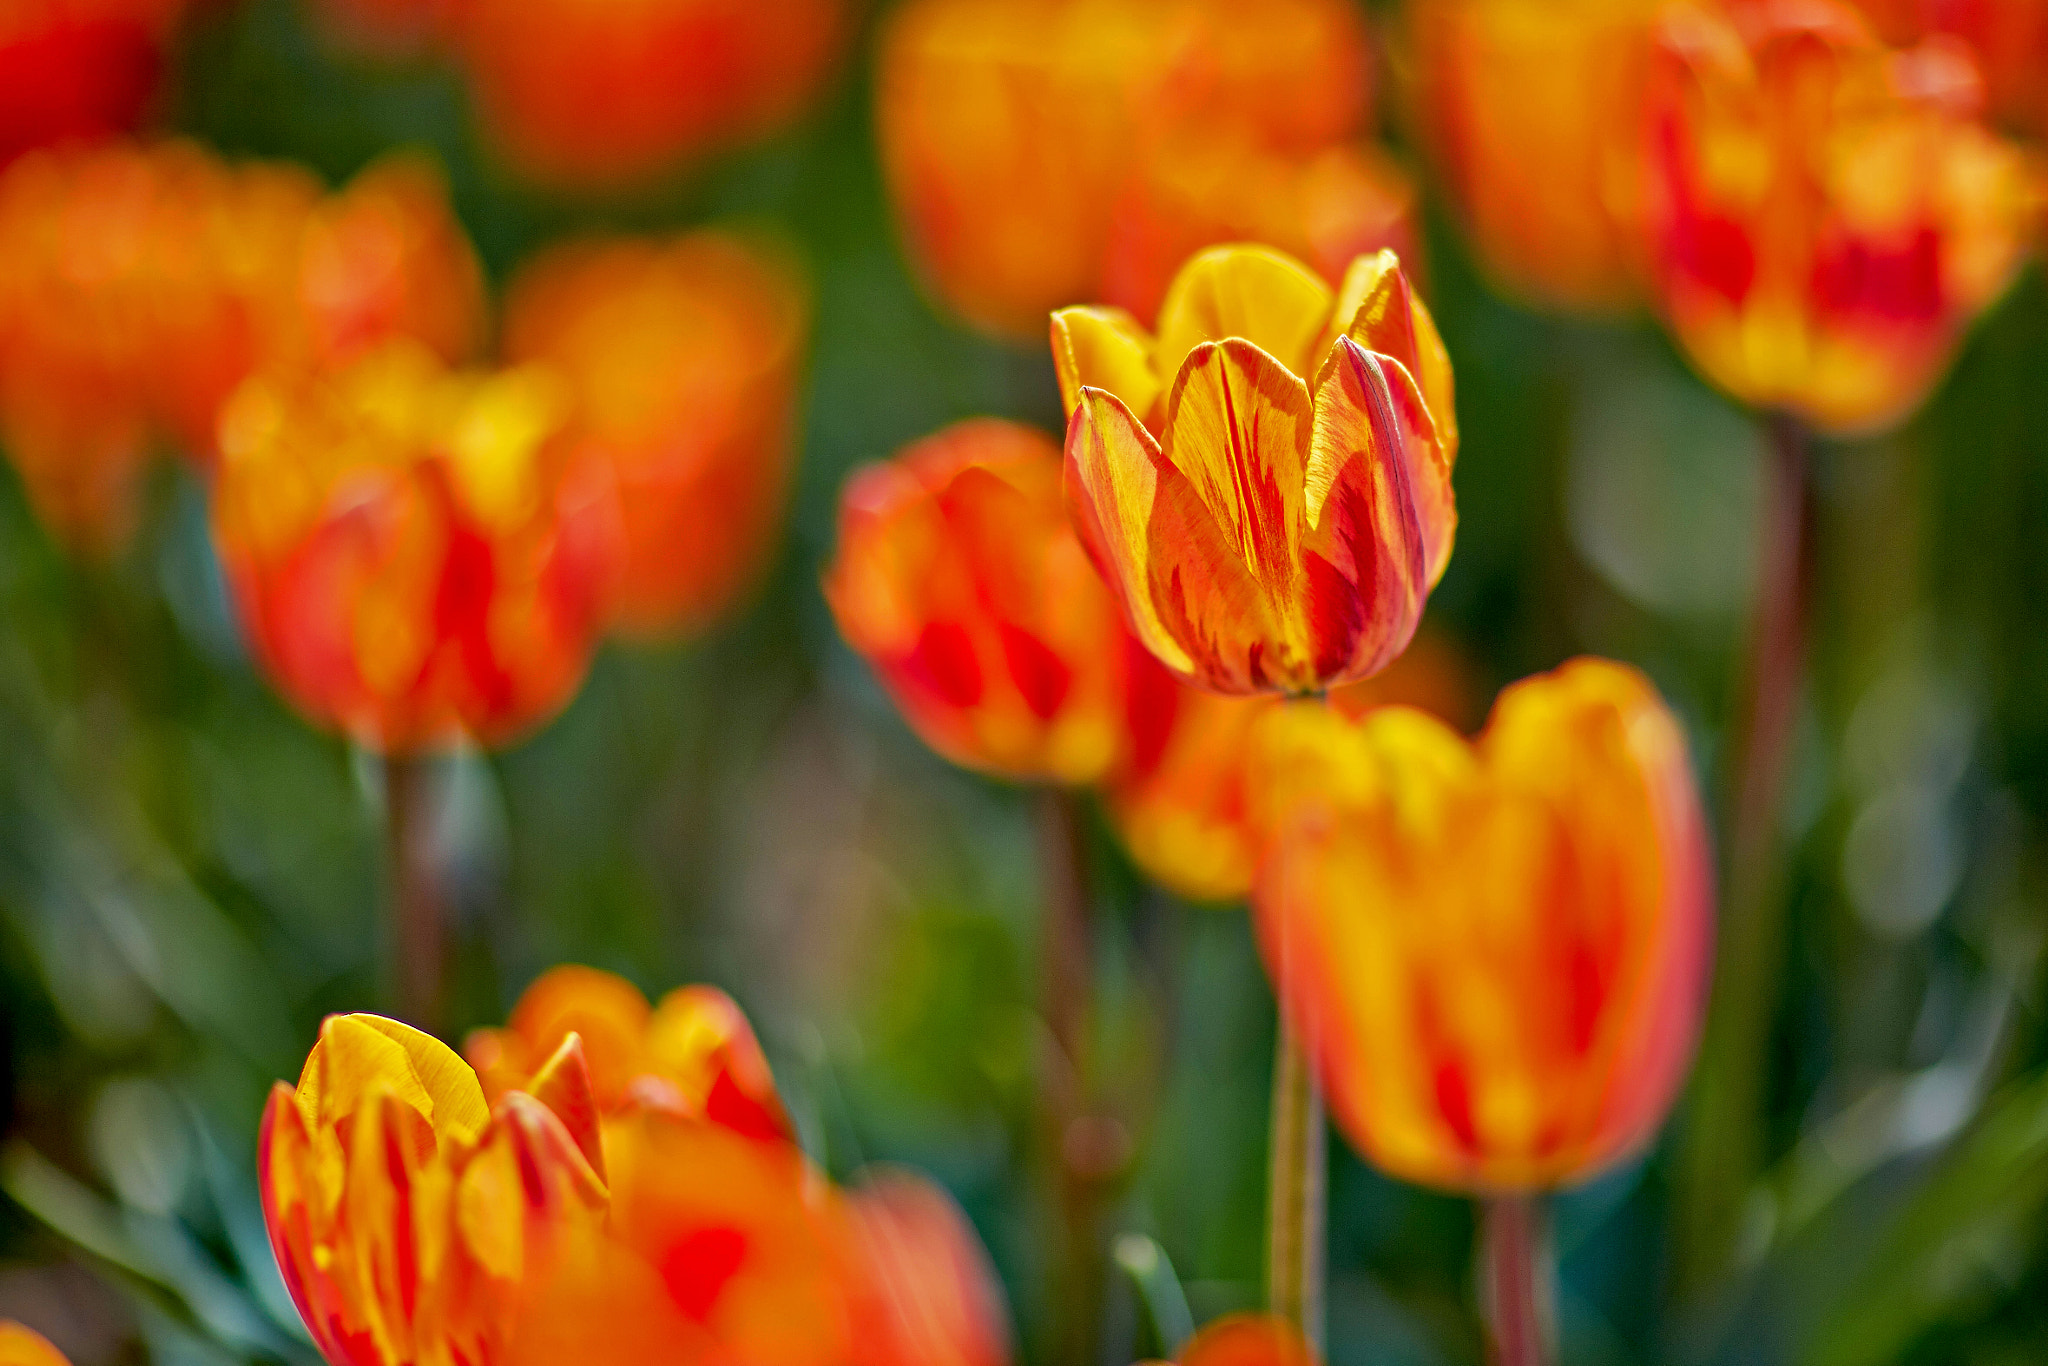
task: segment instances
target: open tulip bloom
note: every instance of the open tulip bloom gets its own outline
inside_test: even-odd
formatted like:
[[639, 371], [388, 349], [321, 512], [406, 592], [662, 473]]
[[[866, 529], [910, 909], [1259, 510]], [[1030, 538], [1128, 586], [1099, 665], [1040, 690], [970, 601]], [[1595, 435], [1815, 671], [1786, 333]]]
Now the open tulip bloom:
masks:
[[1122, 603], [1138, 638], [1180, 678], [1223, 694], [1312, 693], [1379, 672], [1405, 648], [1450, 554], [1456, 517], [1450, 479], [1457, 444], [1449, 360], [1433, 323], [1389, 251], [1358, 259], [1335, 294], [1306, 266], [1266, 248], [1229, 245], [1190, 260], [1169, 291], [1153, 335], [1120, 310], [1077, 306], [1054, 314], [1051, 339], [1069, 421], [1065, 455], [1068, 501], [1081, 538]]

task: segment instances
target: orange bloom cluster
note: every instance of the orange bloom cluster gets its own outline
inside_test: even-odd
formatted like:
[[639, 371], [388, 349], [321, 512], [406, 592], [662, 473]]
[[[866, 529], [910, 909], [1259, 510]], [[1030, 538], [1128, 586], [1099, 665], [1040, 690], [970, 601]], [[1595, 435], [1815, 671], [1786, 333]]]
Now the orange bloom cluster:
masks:
[[[652, 1009], [630, 986], [605, 974], [568, 967], [540, 978], [504, 1029], [478, 1032], [467, 1044], [475, 1068], [430, 1037], [373, 1016], [330, 1018], [296, 1089], [278, 1084], [265, 1117], [260, 1173], [265, 1213], [284, 1278], [322, 1349], [336, 1366], [601, 1361], [618, 1366], [704, 1358], [772, 1366], [1001, 1366], [1009, 1357], [1000, 1295], [972, 1229], [944, 1194], [912, 1174], [895, 1171], [843, 1193], [811, 1166], [791, 1139], [764, 1059], [737, 1007], [715, 990], [686, 987]], [[570, 1025], [591, 1029], [588, 1050]]]
[[1631, 304], [1640, 290], [1640, 149], [1637, 129], [1651, 28], [1660, 0], [1413, 0], [1407, 10], [1415, 59], [1417, 110], [1441, 175], [1487, 268], [1510, 290], [1547, 304], [1598, 311]]
[[418, 343], [397, 342], [336, 370], [258, 377], [239, 390], [222, 419], [222, 452], [214, 493], [214, 537], [229, 585], [255, 653], [278, 686], [302, 710], [382, 752], [408, 753], [466, 738], [498, 745], [550, 715], [574, 695], [604, 620], [617, 543], [615, 497], [603, 466], [575, 459], [562, 440], [569, 400], [557, 375], [535, 366], [487, 374], [450, 371]]
[[18, 1323], [0, 1320], [0, 1366], [70, 1366], [67, 1358], [39, 1334]]
[[1883, 47], [1856, 11], [1838, 4], [1763, 0], [1723, 11], [1682, 4], [1660, 20], [1645, 121], [1650, 247], [1664, 312], [1693, 360], [1710, 379], [1752, 407], [1786, 409], [1825, 431], [1871, 430], [1893, 424], [1916, 408], [1947, 365], [1962, 329], [2005, 287], [2038, 223], [2040, 174], [2029, 157], [1979, 124], [1980, 81], [1966, 51], [1950, 41], [1899, 52]]
[[1354, 261], [1336, 293], [1303, 264], [1264, 248], [1223, 247], [1200, 254], [1179, 274], [1161, 309], [1156, 337], [1116, 308], [1067, 308], [1053, 316], [1053, 351], [1070, 423], [1066, 446], [1068, 491], [1080, 537], [1121, 602], [1136, 637], [1179, 678], [1221, 693], [1309, 693], [1372, 676], [1404, 649], [1449, 558], [1456, 517], [1450, 479], [1457, 445], [1450, 363], [1433, 323], [1390, 251]]
[[132, 519], [135, 484], [157, 444], [170, 443], [201, 464], [211, 460], [218, 409], [237, 384], [259, 369], [298, 369], [339, 363], [391, 337], [414, 337], [453, 360], [469, 354], [481, 339], [483, 304], [480, 272], [431, 166], [403, 156], [375, 164], [338, 195], [326, 196], [297, 168], [271, 164], [228, 165], [189, 143], [123, 145], [33, 152], [0, 174], [0, 436], [44, 521], [68, 541], [102, 549], [118, 541]]
[[872, 663], [911, 725], [934, 749], [964, 766], [1019, 780], [1087, 784], [1104, 775], [1118, 756], [1126, 672], [1138, 662], [1116, 605], [1073, 533], [1062, 498], [1060, 447], [1035, 429], [987, 418], [958, 424], [852, 476], [842, 496], [838, 553], [826, 576], [825, 592], [846, 640]]
[[1506, 689], [1476, 744], [1420, 712], [1392, 706], [1351, 723], [1324, 706], [1292, 705], [1273, 715], [1257, 749], [1254, 785], [1268, 844], [1253, 902], [1260, 945], [1284, 1009], [1327, 1085], [1334, 1117], [1356, 1147], [1400, 1178], [1477, 1194], [1547, 1187], [1588, 1177], [1643, 1145], [1664, 1117], [1688, 1066], [1707, 981], [1712, 939], [1710, 856], [1682, 732], [1647, 680], [1623, 665], [1583, 659]]
[[877, 81], [877, 120], [885, 170], [911, 254], [939, 298], [980, 328], [1028, 336], [1052, 307], [1095, 298], [1150, 316], [1182, 261], [1198, 248], [1230, 240], [1266, 241], [1298, 254], [1335, 281], [1354, 256], [1390, 245], [1412, 255], [1414, 192], [1406, 177], [1363, 139], [1370, 131], [1370, 52], [1359, 14], [1343, 0], [916, 0], [895, 12], [882, 38]]
[[28, 149], [68, 140], [100, 138], [130, 130], [138, 124], [156, 94], [165, 63], [165, 45], [187, 5], [186, 0], [15, 0], [0, 9], [0, 167]]
[[1854, 0], [1887, 42], [1897, 46], [1911, 46], [1939, 33], [1968, 43], [1982, 70], [1993, 110], [2014, 127], [2038, 136], [2048, 136], [2048, 0]]
[[806, 318], [805, 300], [787, 263], [727, 234], [701, 232], [666, 241], [613, 240], [572, 243], [551, 249], [522, 268], [506, 295], [503, 351], [509, 363], [549, 362], [568, 380], [576, 402], [577, 446], [609, 466], [618, 485], [625, 536], [624, 565], [615, 605], [617, 625], [639, 635], [694, 630], [724, 611], [751, 580], [772, 546], [791, 474], [794, 395]]

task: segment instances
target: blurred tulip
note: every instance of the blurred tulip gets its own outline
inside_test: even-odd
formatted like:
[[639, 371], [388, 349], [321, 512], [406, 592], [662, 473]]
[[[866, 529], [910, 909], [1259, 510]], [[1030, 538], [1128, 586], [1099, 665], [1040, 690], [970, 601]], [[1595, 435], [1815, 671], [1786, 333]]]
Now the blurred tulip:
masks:
[[1053, 351], [1069, 416], [1066, 484], [1080, 538], [1118, 595], [1137, 637], [1179, 678], [1219, 693], [1314, 692], [1376, 674], [1404, 649], [1448, 560], [1456, 518], [1450, 480], [1457, 445], [1450, 364], [1433, 323], [1390, 252], [1357, 260], [1336, 295], [1298, 261], [1267, 249], [1239, 246], [1204, 251], [1177, 276], [1152, 337], [1119, 309], [1069, 307], [1053, 315]]
[[1451, 191], [1482, 262], [1505, 286], [1542, 304], [1602, 312], [1632, 303], [1640, 288], [1638, 120], [1651, 23], [1660, 0], [1412, 0], [1407, 9], [1415, 60], [1417, 112], [1442, 180]]
[[852, 476], [842, 496], [838, 553], [825, 578], [825, 591], [843, 636], [871, 663], [912, 726], [927, 743], [954, 762], [1013, 779], [1084, 785], [1102, 776], [1117, 755], [1127, 638], [1116, 607], [1074, 535], [1061, 498], [1059, 446], [1036, 429], [984, 418], [958, 424]]
[[[1180, 896], [1199, 902], [1237, 902], [1250, 892], [1261, 842], [1253, 824], [1247, 782], [1254, 738], [1276, 699], [1221, 696], [1179, 683], [1155, 663], [1136, 672], [1127, 707], [1128, 749], [1106, 792], [1112, 821], [1134, 862], [1153, 881]], [[1328, 702], [1341, 714], [1355, 719], [1380, 706], [1403, 705], [1425, 710], [1462, 730], [1469, 724], [1472, 706], [1465, 663], [1445, 638], [1423, 632], [1383, 673], [1331, 691]]]
[[1003, 1293], [985, 1249], [961, 1209], [944, 1190], [908, 1169], [884, 1168], [870, 1171], [849, 1198], [855, 1255], [865, 1269], [873, 1298], [858, 1346], [858, 1359], [879, 1366], [1007, 1366], [1012, 1354]]
[[263, 1207], [278, 1265], [310, 1333], [333, 1366], [448, 1366], [505, 1359], [525, 1304], [565, 1260], [586, 1259], [597, 1249], [607, 1207], [603, 1165], [579, 1051], [571, 1042], [534, 1082], [534, 1092], [510, 1092], [489, 1108], [474, 1074], [450, 1049], [410, 1027], [372, 1015], [330, 1016], [295, 1088], [277, 1084], [265, 1113], [258, 1157]]
[[599, 4], [578, 0], [466, 0], [458, 39], [484, 126], [513, 166], [537, 180], [572, 187], [616, 186], [655, 176], [683, 162], [769, 134], [793, 122], [815, 98], [851, 30], [847, 0], [636, 0]]
[[1412, 190], [1384, 158], [1349, 145], [1369, 129], [1369, 49], [1359, 14], [1335, 0], [919, 0], [894, 13], [882, 38], [877, 81], [877, 120], [885, 170], [911, 255], [937, 295], [971, 322], [987, 330], [1027, 336], [1050, 309], [1091, 297], [1149, 315], [1176, 267], [1196, 248], [1247, 237], [1271, 241], [1338, 272], [1361, 250], [1409, 244]]
[[0, 1320], [0, 1366], [71, 1366], [67, 1358], [39, 1334], [14, 1321]]
[[416, 343], [398, 341], [330, 375], [255, 378], [232, 399], [222, 421], [222, 455], [214, 495], [213, 531], [226, 578], [254, 652], [280, 689], [306, 714], [383, 753], [404, 754], [467, 740], [503, 745], [561, 709], [579, 685], [603, 621], [616, 553], [616, 508], [604, 472], [564, 463], [557, 442], [566, 404], [558, 376], [535, 366], [484, 374], [450, 372]]
[[1959, 38], [1969, 45], [1984, 75], [1991, 106], [2009, 125], [2038, 137], [2048, 136], [2048, 0], [1854, 0], [1889, 45], [1909, 47], [1939, 33]]
[[1259, 737], [1253, 784], [1268, 842], [1253, 903], [1260, 944], [1286, 1016], [1315, 1059], [1341, 1130], [1377, 1165], [1399, 1178], [1478, 1194], [1540, 1189], [1590, 1177], [1644, 1145], [1659, 1125], [1686, 1073], [1704, 1001], [1712, 939], [1710, 855], [1681, 730], [1648, 682], [1628, 667], [1583, 659], [1506, 689], [1476, 744], [1410, 708], [1380, 708], [1354, 724], [1319, 705], [1279, 709]]
[[1293, 1324], [1273, 1314], [1240, 1313], [1213, 1320], [1183, 1346], [1176, 1358], [1177, 1366], [1320, 1366], [1321, 1356]]
[[632, 633], [656, 635], [698, 629], [729, 607], [767, 560], [786, 499], [793, 455], [792, 417], [807, 308], [793, 271], [783, 260], [724, 233], [702, 232], [670, 240], [589, 241], [551, 249], [524, 267], [508, 291], [504, 343], [507, 360], [551, 362], [570, 380], [578, 405], [574, 426], [580, 450], [610, 466], [619, 488], [625, 534], [625, 562], [618, 600], [619, 625]]
[[255, 369], [331, 366], [395, 335], [417, 336], [453, 361], [474, 351], [483, 328], [481, 274], [433, 169], [404, 155], [374, 164], [340, 194], [323, 201], [316, 181], [295, 167], [274, 163], [227, 164], [192, 143], [45, 150], [20, 159], [0, 177], [0, 436], [45, 524], [69, 543], [102, 551], [119, 542], [133, 519], [136, 485], [159, 441], [197, 461], [211, 462], [220, 407]]
[[570, 964], [544, 973], [527, 988], [503, 1029], [474, 1030], [463, 1048], [489, 1097], [522, 1087], [572, 1032], [581, 1038], [598, 1107], [609, 1114], [635, 1105], [708, 1120], [746, 1136], [787, 1142], [792, 1136], [767, 1063], [744, 1015], [729, 997], [711, 987], [692, 985], [671, 991], [652, 1009], [638, 988], [616, 975]]
[[2004, 289], [2037, 223], [2041, 202], [2039, 174], [2029, 157], [1976, 122], [1979, 78], [1961, 46], [1937, 41], [1903, 53], [1883, 48], [1856, 12], [1838, 4], [1764, 0], [1723, 13], [1686, 4], [1670, 10], [1659, 24], [1645, 128], [1650, 239], [1663, 311], [1694, 361], [1711, 380], [1754, 408], [1787, 410], [1821, 429], [1838, 432], [1882, 429], [1911, 415], [1946, 368], [1963, 328]]
[[0, 167], [30, 148], [68, 140], [100, 138], [136, 128], [157, 93], [171, 30], [185, 8], [185, 0], [15, 0], [0, 9]]

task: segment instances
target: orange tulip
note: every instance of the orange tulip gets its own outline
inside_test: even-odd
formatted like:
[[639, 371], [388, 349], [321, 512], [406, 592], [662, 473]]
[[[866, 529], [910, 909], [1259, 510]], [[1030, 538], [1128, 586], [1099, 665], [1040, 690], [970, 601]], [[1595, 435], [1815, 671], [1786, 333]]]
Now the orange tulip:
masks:
[[447, 1047], [407, 1026], [370, 1015], [329, 1018], [295, 1089], [277, 1084], [266, 1110], [258, 1153], [263, 1208], [277, 1262], [308, 1329], [333, 1366], [449, 1366], [505, 1359], [525, 1304], [565, 1261], [587, 1257], [602, 1232], [606, 1206], [604, 1168], [579, 1052], [572, 1040], [535, 1080], [532, 1092], [510, 1092], [489, 1108], [474, 1074]]
[[1026, 336], [1051, 308], [1094, 298], [1149, 314], [1174, 270], [1193, 249], [1253, 235], [1340, 271], [1359, 250], [1406, 243], [1411, 194], [1405, 180], [1376, 155], [1351, 149], [1370, 117], [1369, 50], [1357, 12], [1333, 0], [952, 0], [917, 0], [892, 15], [882, 39], [877, 82], [877, 120], [885, 171], [911, 255], [937, 295], [974, 325]]
[[410, 753], [467, 738], [486, 745], [504, 744], [561, 708], [579, 685], [603, 619], [617, 536], [615, 506], [601, 471], [562, 466], [554, 442], [565, 406], [558, 376], [530, 366], [489, 375], [449, 372], [423, 347], [399, 341], [329, 376], [254, 379], [233, 398], [222, 420], [222, 459], [214, 493], [214, 535], [228, 583], [255, 653], [282, 691], [306, 714], [386, 753]]
[[372, 165], [342, 194], [323, 201], [312, 177], [283, 163], [228, 164], [192, 144], [174, 142], [146, 147], [125, 144], [36, 152], [0, 174], [0, 435], [41, 517], [65, 540], [96, 550], [118, 543], [132, 520], [135, 486], [160, 440], [202, 464], [212, 460], [219, 411], [228, 394], [256, 369], [333, 365], [393, 336], [416, 336], [453, 360], [472, 352], [482, 332], [482, 280], [473, 254], [449, 210], [437, 171], [403, 156]]
[[1355, 261], [1336, 295], [1300, 263], [1268, 249], [1229, 246], [1199, 254], [1177, 277], [1159, 316], [1156, 339], [1118, 309], [1070, 308], [1053, 315], [1053, 351], [1068, 412], [1067, 489], [1081, 539], [1118, 595], [1138, 639], [1183, 680], [1223, 693], [1312, 692], [1373, 675], [1403, 650], [1450, 555], [1455, 516], [1450, 477], [1457, 446], [1450, 364], [1433, 324], [1390, 252]]
[[508, 292], [504, 342], [508, 361], [550, 361], [568, 377], [577, 396], [576, 441], [589, 457], [607, 462], [619, 487], [625, 534], [625, 563], [618, 598], [619, 624], [638, 635], [697, 629], [726, 609], [758, 572], [771, 548], [791, 476], [793, 400], [807, 310], [792, 271], [782, 260], [723, 233], [701, 232], [665, 242], [632, 239], [556, 246], [521, 270]]
[[1637, 130], [1650, 28], [1659, 0], [1416, 0], [1407, 7], [1415, 58], [1417, 110], [1441, 177], [1454, 196], [1481, 261], [1510, 290], [1550, 305], [1603, 312], [1632, 303], [1639, 290], [1639, 146]]
[[1449, 1189], [1488, 1194], [1542, 1188], [1589, 1177], [1641, 1147], [1656, 1130], [1684, 1077], [1705, 999], [1712, 937], [1709, 853], [1682, 732], [1645, 678], [1622, 665], [1583, 659], [1505, 690], [1476, 744], [1419, 711], [1391, 706], [1349, 723], [1325, 706], [1286, 707], [1261, 735], [1253, 782], [1268, 843], [1254, 895], [1255, 928], [1283, 1008], [1322, 1075], [1337, 1123], [1362, 1153], [1394, 1176]]
[[69, 1360], [41, 1335], [16, 1322], [0, 1319], [0, 1366], [70, 1366]]
[[185, 8], [184, 0], [38, 0], [34, 3], [11, 3], [0, 11], [0, 167], [30, 148], [71, 140], [99, 138], [131, 129], [139, 123], [157, 93], [171, 31]]
[[957, 763], [1018, 780], [1087, 783], [1101, 776], [1116, 757], [1128, 640], [1116, 607], [1075, 537], [1061, 499], [1059, 446], [1035, 429], [985, 418], [958, 424], [852, 476], [842, 496], [838, 553], [825, 578], [825, 591], [843, 636], [873, 665], [910, 724], [929, 745]]
[[597, 1104], [607, 1115], [637, 1105], [702, 1119], [756, 1138], [788, 1141], [791, 1136], [767, 1063], [743, 1014], [728, 996], [708, 986], [678, 987], [653, 1008], [637, 988], [615, 975], [571, 964], [550, 970], [528, 987], [502, 1030], [474, 1030], [463, 1048], [489, 1097], [520, 1088], [572, 1032], [582, 1040]]
[[2041, 201], [2037, 170], [2028, 157], [1977, 123], [1978, 77], [1960, 46], [1933, 42], [1903, 53], [1883, 48], [1856, 12], [1838, 4], [1764, 0], [1723, 13], [1685, 4], [1660, 22], [1646, 126], [1651, 247], [1664, 313], [1697, 366], [1717, 385], [1754, 407], [1784, 409], [1829, 432], [1865, 431], [1895, 424], [1916, 409], [1945, 368], [1964, 327], [2008, 283], [2036, 222]]
[[1280, 1317], [1269, 1314], [1240, 1313], [1213, 1320], [1184, 1345], [1176, 1359], [1178, 1366], [1320, 1366], [1320, 1356], [1295, 1325]]
[[1949, 34], [1968, 43], [1982, 70], [1993, 110], [2014, 127], [2037, 136], [2048, 136], [2048, 0], [1854, 0], [1887, 43], [1908, 47], [1936, 34]]
[[885, 1168], [868, 1172], [848, 1201], [855, 1255], [866, 1271], [871, 1296], [858, 1347], [858, 1359], [879, 1366], [1007, 1366], [1012, 1352], [1002, 1292], [986, 1252], [963, 1212], [944, 1190], [908, 1169]]
[[747, 0], [633, 0], [595, 5], [579, 0], [471, 0], [464, 8], [459, 43], [484, 126], [510, 162], [535, 179], [568, 186], [613, 186], [646, 179], [680, 163], [777, 131], [795, 120], [816, 97], [850, 30], [847, 0], [785, 0], [770, 6]]
[[[1270, 697], [1226, 697], [1178, 683], [1155, 663], [1137, 673], [1127, 701], [1128, 745], [1106, 794], [1112, 822], [1136, 865], [1153, 881], [1180, 896], [1200, 902], [1237, 902], [1250, 892], [1261, 846], [1247, 787], [1248, 767], [1262, 720], [1278, 703]], [[1344, 716], [1356, 718], [1377, 707], [1400, 704], [1425, 710], [1462, 729], [1471, 709], [1464, 663], [1443, 638], [1423, 633], [1382, 674], [1331, 691], [1329, 703]]]

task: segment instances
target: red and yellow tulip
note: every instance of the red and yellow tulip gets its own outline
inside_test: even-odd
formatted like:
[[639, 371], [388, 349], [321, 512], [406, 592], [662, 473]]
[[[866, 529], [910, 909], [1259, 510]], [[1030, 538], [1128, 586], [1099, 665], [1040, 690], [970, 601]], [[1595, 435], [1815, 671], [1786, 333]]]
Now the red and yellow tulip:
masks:
[[331, 374], [259, 377], [240, 389], [225, 413], [213, 507], [214, 538], [235, 604], [258, 660], [289, 699], [310, 717], [384, 753], [405, 754], [467, 740], [501, 745], [552, 715], [576, 690], [605, 619], [618, 538], [613, 492], [602, 470], [567, 464], [558, 443], [567, 407], [558, 375], [534, 366], [487, 374], [449, 371], [424, 347], [400, 341]]
[[1883, 46], [1857, 12], [1843, 4], [1760, 0], [1723, 10], [1687, 4], [1666, 12], [1657, 29], [1644, 134], [1650, 252], [1662, 310], [1693, 361], [1710, 380], [1753, 408], [1785, 410], [1826, 431], [1880, 430], [1909, 416], [1944, 372], [1964, 327], [2006, 286], [2039, 222], [2041, 178], [2031, 158], [1978, 122], [1982, 82], [1964, 49], [1942, 41], [1899, 52]]
[[1140, 641], [1180, 679], [1223, 694], [1309, 693], [1372, 676], [1404, 649], [1450, 554], [1456, 515], [1450, 480], [1457, 445], [1450, 363], [1433, 323], [1390, 252], [1357, 260], [1335, 293], [1298, 261], [1268, 249], [1235, 245], [1200, 253], [1177, 277], [1160, 312], [1156, 337], [1119, 309], [1066, 308], [1053, 315], [1053, 351], [1069, 419], [1066, 484], [1074, 522]]
[[1637, 131], [1650, 31], [1659, 0], [1416, 0], [1406, 8], [1415, 60], [1417, 111], [1443, 182], [1451, 190], [1477, 253], [1494, 277], [1512, 291], [1546, 304], [1601, 312], [1632, 304], [1640, 290], [1640, 149]]
[[1259, 739], [1253, 784], [1268, 842], [1253, 900], [1257, 936], [1284, 1011], [1323, 1077], [1337, 1124], [1364, 1156], [1399, 1178], [1476, 1194], [1541, 1189], [1591, 1176], [1645, 1145], [1662, 1121], [1688, 1067], [1707, 989], [1712, 938], [1710, 855], [1681, 727], [1643, 677], [1622, 665], [1582, 659], [1506, 689], [1476, 743], [1411, 708], [1380, 708], [1351, 723], [1324, 706], [1294, 705], [1275, 712]]
[[618, 486], [625, 534], [624, 566], [617, 596], [618, 626], [636, 634], [667, 634], [699, 628], [730, 606], [758, 572], [774, 541], [792, 470], [794, 396], [807, 310], [793, 271], [781, 258], [726, 233], [701, 232], [666, 241], [624, 239], [573, 243], [553, 248], [521, 269], [507, 293], [504, 353], [509, 362], [545, 361], [562, 372], [574, 393], [573, 442], [590, 458], [607, 464]]
[[1105, 774], [1119, 753], [1124, 680], [1132, 648], [1112, 598], [1073, 533], [1062, 501], [1060, 447], [1037, 429], [986, 418], [957, 424], [850, 478], [842, 497], [838, 553], [824, 580], [826, 594], [846, 641], [870, 661], [911, 725], [929, 745], [957, 763], [1016, 780], [1086, 784]]

